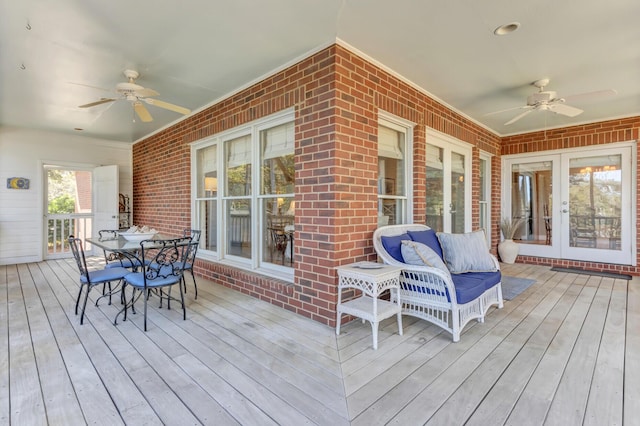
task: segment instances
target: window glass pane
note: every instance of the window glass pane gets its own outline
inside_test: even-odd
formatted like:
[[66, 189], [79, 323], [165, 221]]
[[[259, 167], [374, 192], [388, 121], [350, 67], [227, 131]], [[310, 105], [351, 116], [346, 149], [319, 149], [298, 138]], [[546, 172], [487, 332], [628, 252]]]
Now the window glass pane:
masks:
[[217, 200], [213, 199], [207, 200], [198, 200], [196, 204], [197, 206], [198, 227], [202, 232], [200, 243], [200, 248], [206, 250], [217, 251]]
[[244, 200], [235, 200], [226, 202], [227, 207], [225, 220], [227, 231], [227, 253], [231, 255], [247, 258], [251, 258], [251, 212], [249, 204], [249, 199]]
[[404, 167], [405, 137], [404, 133], [383, 126], [379, 126], [378, 160], [379, 168], [379, 195], [400, 195], [405, 196], [405, 171]]
[[218, 188], [217, 173], [217, 145], [213, 145], [199, 150], [197, 156], [197, 197], [202, 198], [216, 196]]
[[551, 232], [552, 190], [552, 161], [535, 162], [512, 164], [511, 179], [512, 190], [511, 201], [512, 220], [520, 219], [523, 223], [519, 226], [513, 238], [521, 243], [552, 245]]
[[444, 151], [442, 148], [428, 144], [426, 146], [426, 156], [427, 160], [426, 169], [426, 225], [437, 231], [443, 231], [443, 216], [444, 208], [443, 204], [444, 194], [444, 166], [443, 157]]
[[263, 199], [264, 223], [265, 223], [263, 239], [263, 261], [286, 266], [293, 266], [293, 256], [295, 204], [293, 197], [272, 197]]
[[451, 216], [451, 233], [464, 233], [465, 229], [465, 170], [464, 163], [465, 159], [464, 155], [452, 151], [451, 158], [451, 204], [450, 208]]
[[480, 215], [480, 228], [485, 230], [488, 241], [490, 237], [490, 232], [488, 224], [488, 202], [487, 198], [489, 179], [488, 181], [489, 176], [487, 176], [487, 165], [488, 161], [485, 159], [480, 159], [480, 193], [479, 197]]
[[405, 181], [406, 133], [380, 124], [378, 131], [378, 193], [379, 197], [378, 214], [378, 226], [403, 223], [406, 219], [406, 186]]
[[226, 176], [226, 183], [225, 194], [228, 196], [243, 196], [251, 194], [251, 139], [249, 135], [225, 142], [225, 155], [227, 171]]
[[294, 187], [295, 169], [294, 171], [294, 126], [292, 122], [262, 131], [260, 135], [262, 152], [262, 166], [261, 170], [262, 174], [262, 194], [292, 194], [295, 192]]
[[569, 164], [569, 209], [570, 247], [585, 247], [612, 250], [621, 250], [620, 235], [622, 203], [622, 168], [621, 155], [609, 155], [596, 157], [572, 158]]

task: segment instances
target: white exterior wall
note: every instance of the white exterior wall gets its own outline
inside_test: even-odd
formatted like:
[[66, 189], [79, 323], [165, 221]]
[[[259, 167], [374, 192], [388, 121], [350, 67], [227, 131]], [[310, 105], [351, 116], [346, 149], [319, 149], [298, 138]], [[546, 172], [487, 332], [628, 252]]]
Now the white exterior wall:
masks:
[[[43, 164], [50, 164], [80, 167], [92, 167], [115, 164], [119, 166], [119, 184], [120, 192], [132, 196], [132, 144], [85, 137], [79, 135], [48, 132], [17, 128], [1, 127], [0, 132], [0, 265], [41, 261], [44, 256], [44, 223], [45, 204]], [[30, 179], [30, 188], [26, 190], [8, 189], [6, 183], [10, 177], [22, 177]]]

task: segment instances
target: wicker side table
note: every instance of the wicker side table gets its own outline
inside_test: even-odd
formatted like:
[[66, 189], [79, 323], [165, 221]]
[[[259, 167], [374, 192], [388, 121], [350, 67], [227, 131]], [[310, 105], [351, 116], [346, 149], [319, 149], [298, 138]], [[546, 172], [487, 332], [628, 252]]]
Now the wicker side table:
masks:
[[[338, 291], [336, 334], [340, 335], [341, 314], [349, 314], [371, 323], [373, 338], [373, 349], [377, 349], [378, 343], [378, 330], [379, 322], [394, 315], [397, 315], [398, 331], [399, 335], [403, 334], [402, 325], [401, 304], [399, 292], [399, 279], [402, 268], [400, 267], [370, 262], [359, 262], [338, 267], [337, 270], [339, 278]], [[347, 288], [354, 288], [362, 291], [362, 296], [342, 303], [342, 290]], [[380, 294], [388, 290], [397, 292], [397, 303], [379, 299]]]

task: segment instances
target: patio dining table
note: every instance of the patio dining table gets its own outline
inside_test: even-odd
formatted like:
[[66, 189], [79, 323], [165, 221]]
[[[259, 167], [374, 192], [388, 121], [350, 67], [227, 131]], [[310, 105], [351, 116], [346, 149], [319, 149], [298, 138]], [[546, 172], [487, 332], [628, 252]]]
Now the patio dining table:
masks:
[[[152, 237], [141, 241], [129, 241], [119, 234], [117, 238], [110, 237], [94, 238], [85, 238], [86, 242], [94, 245], [104, 250], [118, 254], [131, 261], [131, 265], [144, 265], [144, 259], [142, 259], [142, 254], [141, 245], [144, 240], [144, 250], [153, 249], [157, 246], [152, 241], [158, 241], [157, 247], [160, 249], [162, 246], [161, 241], [180, 239], [184, 237], [178, 236], [173, 236], [165, 234], [157, 233]], [[125, 299], [124, 292], [125, 285], [122, 288], [122, 294], [124, 306], [117, 314], [114, 320], [114, 325], [117, 324], [117, 320], [120, 315], [124, 313], [126, 318], [126, 310], [130, 307], [135, 314], [135, 309], [134, 305], [135, 301], [133, 298], [127, 303]], [[177, 246], [184, 246], [188, 244], [189, 239], [184, 239], [185, 242], [179, 242]], [[131, 269], [135, 272], [137, 268], [135, 266]], [[162, 302], [162, 295], [159, 295]]]
[[[104, 250], [122, 255], [123, 257], [132, 261], [132, 264], [142, 264], [142, 259], [139, 258], [140, 255], [141, 241], [129, 241], [120, 235], [116, 238], [105, 237], [101, 238], [85, 238], [86, 242], [91, 244]], [[181, 238], [182, 237], [158, 233], [157, 233], [149, 240], [165, 240]]]

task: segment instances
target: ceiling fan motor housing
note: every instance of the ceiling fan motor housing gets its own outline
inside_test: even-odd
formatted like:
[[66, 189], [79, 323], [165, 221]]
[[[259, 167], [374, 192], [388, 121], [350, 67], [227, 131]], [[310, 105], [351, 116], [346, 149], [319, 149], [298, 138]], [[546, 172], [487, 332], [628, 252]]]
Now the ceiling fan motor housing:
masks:
[[543, 91], [545, 92], [540, 92], [532, 94], [533, 95], [528, 96], [527, 101], [527, 105], [532, 106], [538, 105], [540, 104], [544, 104], [556, 99], [556, 91]]

